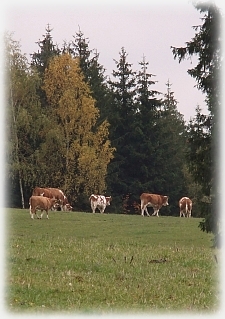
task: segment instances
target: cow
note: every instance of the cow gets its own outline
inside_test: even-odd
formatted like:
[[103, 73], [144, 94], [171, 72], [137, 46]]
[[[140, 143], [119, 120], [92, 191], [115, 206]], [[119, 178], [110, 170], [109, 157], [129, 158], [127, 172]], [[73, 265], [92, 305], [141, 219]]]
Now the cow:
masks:
[[60, 206], [62, 211], [67, 211], [72, 210], [72, 206], [70, 206], [70, 205], [67, 198], [64, 194], [63, 191], [57, 188], [47, 188], [47, 190], [49, 190], [53, 196], [53, 198], [54, 198], [58, 199], [59, 203], [59, 207]]
[[64, 209], [64, 210], [68, 212], [68, 211], [72, 211], [73, 207], [68, 203], [69, 204], [65, 204]]
[[32, 193], [32, 196], [42, 196], [50, 198], [53, 198], [53, 195], [51, 191], [47, 188], [35, 187]]
[[[29, 200], [30, 210], [30, 215], [33, 220], [34, 218], [34, 214], [36, 214], [38, 219], [42, 219], [43, 213], [43, 211], [46, 211], [47, 217], [47, 219], [49, 219], [48, 215], [48, 211], [59, 201], [57, 199], [45, 197], [43, 196], [31, 196]], [[41, 215], [40, 218], [36, 212], [37, 210], [41, 210]]]
[[186, 197], [182, 197], [179, 201], [180, 215], [181, 218], [183, 214], [183, 217], [187, 217], [187, 218], [191, 217], [192, 206], [192, 202], [190, 198]]
[[94, 214], [97, 207], [102, 214], [103, 214], [105, 210], [106, 206], [109, 206], [112, 199], [110, 195], [110, 197], [106, 197], [102, 195], [96, 195], [92, 194], [89, 199], [91, 204], [92, 211]]
[[52, 209], [57, 209], [57, 207], [60, 207], [62, 211], [70, 211], [72, 210], [72, 206], [69, 204], [67, 199], [62, 190], [55, 188], [45, 188], [35, 187], [32, 194], [34, 196], [42, 196], [50, 198], [54, 198], [58, 200], [58, 204]]
[[[67, 212], [72, 211], [73, 207], [69, 204], [66, 204], [63, 208], [64, 211]], [[62, 209], [60, 204], [55, 204], [53, 208], [51, 209], [57, 211], [61, 211]]]
[[159, 217], [158, 213], [161, 207], [169, 205], [168, 202], [168, 196], [158, 195], [156, 194], [142, 193], [140, 197], [141, 203], [141, 215], [144, 216], [144, 212], [146, 212], [147, 216], [150, 216], [148, 212], [147, 207], [153, 207], [154, 212], [153, 212], [152, 216], [155, 215], [158, 217]]

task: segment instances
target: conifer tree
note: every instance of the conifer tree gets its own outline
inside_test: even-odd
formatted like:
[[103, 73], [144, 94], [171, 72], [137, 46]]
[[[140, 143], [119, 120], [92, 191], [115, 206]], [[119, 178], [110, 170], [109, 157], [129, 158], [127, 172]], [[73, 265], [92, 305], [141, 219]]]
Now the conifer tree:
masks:
[[[148, 63], [143, 55], [143, 60], [139, 63], [141, 68], [137, 75], [137, 79], [136, 100], [138, 110], [137, 115], [139, 131], [139, 141], [137, 144], [138, 148], [137, 151], [140, 155], [139, 156], [139, 163], [140, 175], [139, 177], [141, 186], [140, 193], [148, 191], [151, 192], [155, 192], [156, 183], [154, 181], [155, 175], [157, 174], [155, 170], [156, 161], [155, 154], [154, 154], [157, 141], [156, 131], [155, 127], [158, 119], [158, 111], [161, 106], [160, 92], [153, 89], [156, 82], [153, 79], [155, 75], [148, 73]], [[163, 188], [161, 191], [163, 192]]]
[[[202, 212], [206, 215], [205, 222], [200, 224], [201, 229], [205, 231], [213, 231], [217, 236], [219, 231], [218, 222], [218, 212], [219, 208], [217, 203], [219, 202], [217, 185], [218, 181], [219, 156], [214, 156], [220, 151], [218, 147], [219, 131], [219, 121], [218, 114], [221, 103], [220, 97], [221, 97], [220, 73], [222, 62], [221, 44], [222, 16], [220, 10], [215, 4], [198, 2], [195, 6], [197, 10], [204, 14], [201, 25], [193, 27], [196, 32], [194, 38], [187, 42], [184, 47], [171, 47], [173, 52], [174, 58], [178, 58], [179, 62], [186, 58], [197, 55], [198, 59], [197, 65], [193, 68], [186, 71], [197, 81], [197, 86], [202, 92], [206, 94], [206, 101], [208, 108], [209, 116], [201, 116], [200, 120], [201, 126], [206, 129], [206, 134], [201, 134], [195, 139], [196, 135], [194, 134], [190, 137], [191, 147], [191, 155], [194, 148], [196, 154], [201, 153], [199, 157], [200, 161], [195, 161], [195, 178], [205, 191], [205, 196], [210, 196], [211, 200], [208, 204], [208, 208], [202, 206]], [[204, 175], [201, 173], [205, 172], [205, 165], [211, 174]], [[199, 118], [198, 112], [196, 117]], [[201, 145], [204, 145], [203, 149]]]
[[140, 71], [136, 75], [135, 97], [134, 102], [135, 104], [133, 118], [130, 124], [129, 144], [127, 147], [129, 150], [129, 165], [127, 165], [127, 177], [128, 194], [126, 197], [126, 207], [129, 212], [137, 212], [136, 205], [135, 203], [139, 203], [140, 199], [139, 198], [141, 193], [147, 191], [154, 192], [155, 183], [153, 178], [155, 175], [155, 163], [154, 165], [155, 157], [154, 153], [155, 135], [155, 126], [157, 118], [157, 110], [161, 102], [157, 97], [160, 93], [153, 89], [155, 83], [153, 74], [148, 73], [148, 63], [143, 55], [143, 60], [139, 63], [140, 67]]
[[157, 147], [155, 148], [156, 164], [155, 168], [158, 175], [158, 191], [163, 190], [170, 198], [169, 202], [170, 204], [167, 210], [168, 214], [174, 213], [178, 214], [178, 200], [187, 193], [187, 189], [185, 185], [184, 166], [186, 161], [187, 145], [187, 136], [185, 124], [183, 117], [177, 108], [177, 101], [174, 96], [174, 93], [171, 88], [172, 84], [169, 81], [166, 83], [167, 91], [164, 95], [164, 99], [162, 99], [161, 108], [159, 112], [159, 115], [155, 129], [157, 136]]
[[104, 67], [99, 63], [99, 54], [96, 49], [89, 49], [89, 39], [84, 36], [83, 32], [79, 28], [79, 31], [73, 36], [74, 40], [69, 43], [64, 45], [63, 52], [68, 52], [74, 57], [79, 57], [80, 67], [83, 73], [85, 81], [87, 82], [90, 88], [92, 96], [96, 102], [96, 106], [100, 111], [100, 115], [97, 121], [100, 123], [105, 120], [108, 116], [108, 106], [110, 97], [109, 92], [107, 85]]
[[37, 43], [40, 49], [41, 50], [32, 54], [31, 55], [32, 59], [31, 64], [32, 66], [36, 67], [37, 70], [41, 77], [42, 79], [44, 76], [45, 71], [48, 66], [51, 59], [55, 56], [60, 54], [60, 50], [58, 49], [57, 45], [53, 43], [53, 41], [51, 33], [53, 29], [50, 29], [50, 25], [48, 24], [46, 29], [46, 33], [47, 34], [43, 35], [43, 40], [39, 40]]
[[38, 41], [37, 43], [40, 49], [39, 51], [32, 54], [31, 55], [31, 66], [36, 69], [40, 77], [41, 81], [40, 87], [38, 88], [37, 92], [40, 97], [42, 107], [46, 108], [47, 106], [47, 102], [45, 93], [42, 89], [43, 80], [46, 68], [47, 68], [52, 58], [60, 54], [60, 50], [58, 49], [57, 45], [53, 43], [53, 41], [51, 33], [53, 29], [50, 29], [50, 25], [48, 24], [46, 29], [46, 33], [47, 34], [43, 35], [43, 39]]
[[112, 76], [113, 74], [114, 80], [109, 81], [112, 97], [112, 103], [110, 106], [109, 122], [111, 126], [110, 137], [112, 144], [116, 149], [115, 157], [109, 166], [109, 177], [108, 179], [109, 189], [113, 192], [116, 204], [121, 205], [122, 197], [129, 193], [129, 187], [128, 187], [131, 176], [129, 176], [129, 167], [131, 159], [130, 146], [132, 142], [131, 137], [132, 136], [134, 116], [136, 112], [134, 100], [135, 92], [135, 73], [131, 68], [131, 64], [127, 62], [127, 54], [124, 48], [121, 48], [119, 61], [114, 60], [116, 64], [117, 70], [113, 70]]

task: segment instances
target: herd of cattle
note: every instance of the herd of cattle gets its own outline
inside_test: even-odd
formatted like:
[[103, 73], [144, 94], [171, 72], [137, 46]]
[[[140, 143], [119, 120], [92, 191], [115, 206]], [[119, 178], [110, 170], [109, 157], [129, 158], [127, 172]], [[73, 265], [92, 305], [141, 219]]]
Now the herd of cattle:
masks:
[[[61, 189], [53, 188], [45, 188], [35, 187], [29, 200], [30, 209], [29, 209], [31, 218], [34, 219], [34, 214], [38, 216], [36, 217], [41, 219], [45, 210], [48, 218], [48, 211], [52, 209], [53, 210], [58, 210], [59, 208], [63, 211], [71, 211], [72, 207], [69, 203], [67, 198]], [[158, 213], [161, 207], [169, 205], [168, 202], [168, 196], [159, 195], [155, 194], [143, 193], [140, 197], [141, 205], [141, 215], [144, 216], [145, 211], [147, 216], [150, 216], [148, 212], [147, 207], [153, 207], [153, 215], [159, 217]], [[93, 214], [98, 209], [103, 214], [106, 208], [110, 203], [112, 199], [111, 196], [107, 197], [102, 195], [96, 195], [92, 194], [89, 199], [91, 207]], [[191, 217], [192, 205], [192, 201], [187, 197], [182, 197], [179, 201], [180, 217]], [[37, 209], [41, 211], [41, 216], [39, 217], [37, 213]]]

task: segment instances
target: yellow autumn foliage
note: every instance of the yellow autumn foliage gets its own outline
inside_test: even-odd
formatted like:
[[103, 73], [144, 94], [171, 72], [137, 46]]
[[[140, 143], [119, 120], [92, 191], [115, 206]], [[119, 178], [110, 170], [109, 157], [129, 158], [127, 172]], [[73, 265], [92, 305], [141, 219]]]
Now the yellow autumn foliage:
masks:
[[54, 58], [50, 63], [48, 68], [45, 73], [44, 84], [43, 88], [45, 90], [52, 114], [52, 118], [56, 125], [60, 126], [63, 143], [59, 151], [65, 159], [65, 168], [63, 173], [64, 183], [63, 187], [67, 194], [74, 199], [82, 192], [88, 196], [92, 193], [103, 193], [106, 188], [105, 179], [107, 172], [107, 167], [110, 161], [113, 157], [114, 148], [112, 148], [108, 138], [109, 132], [108, 128], [110, 124], [106, 121], [97, 126], [97, 120], [99, 116], [99, 111], [95, 106], [95, 100], [92, 98], [90, 89], [87, 83], [85, 83], [83, 75], [79, 66], [79, 58], [72, 58], [68, 53]]

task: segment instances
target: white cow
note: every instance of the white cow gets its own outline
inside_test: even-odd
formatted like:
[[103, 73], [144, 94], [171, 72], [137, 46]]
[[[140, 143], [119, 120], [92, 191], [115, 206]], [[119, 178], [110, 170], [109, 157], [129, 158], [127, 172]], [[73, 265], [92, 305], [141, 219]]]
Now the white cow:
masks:
[[95, 213], [96, 208], [98, 208], [100, 212], [100, 213], [104, 213], [106, 206], [110, 205], [111, 199], [112, 201], [111, 195], [110, 197], [106, 197], [102, 195], [96, 195], [92, 194], [89, 199], [91, 204], [92, 212]]

